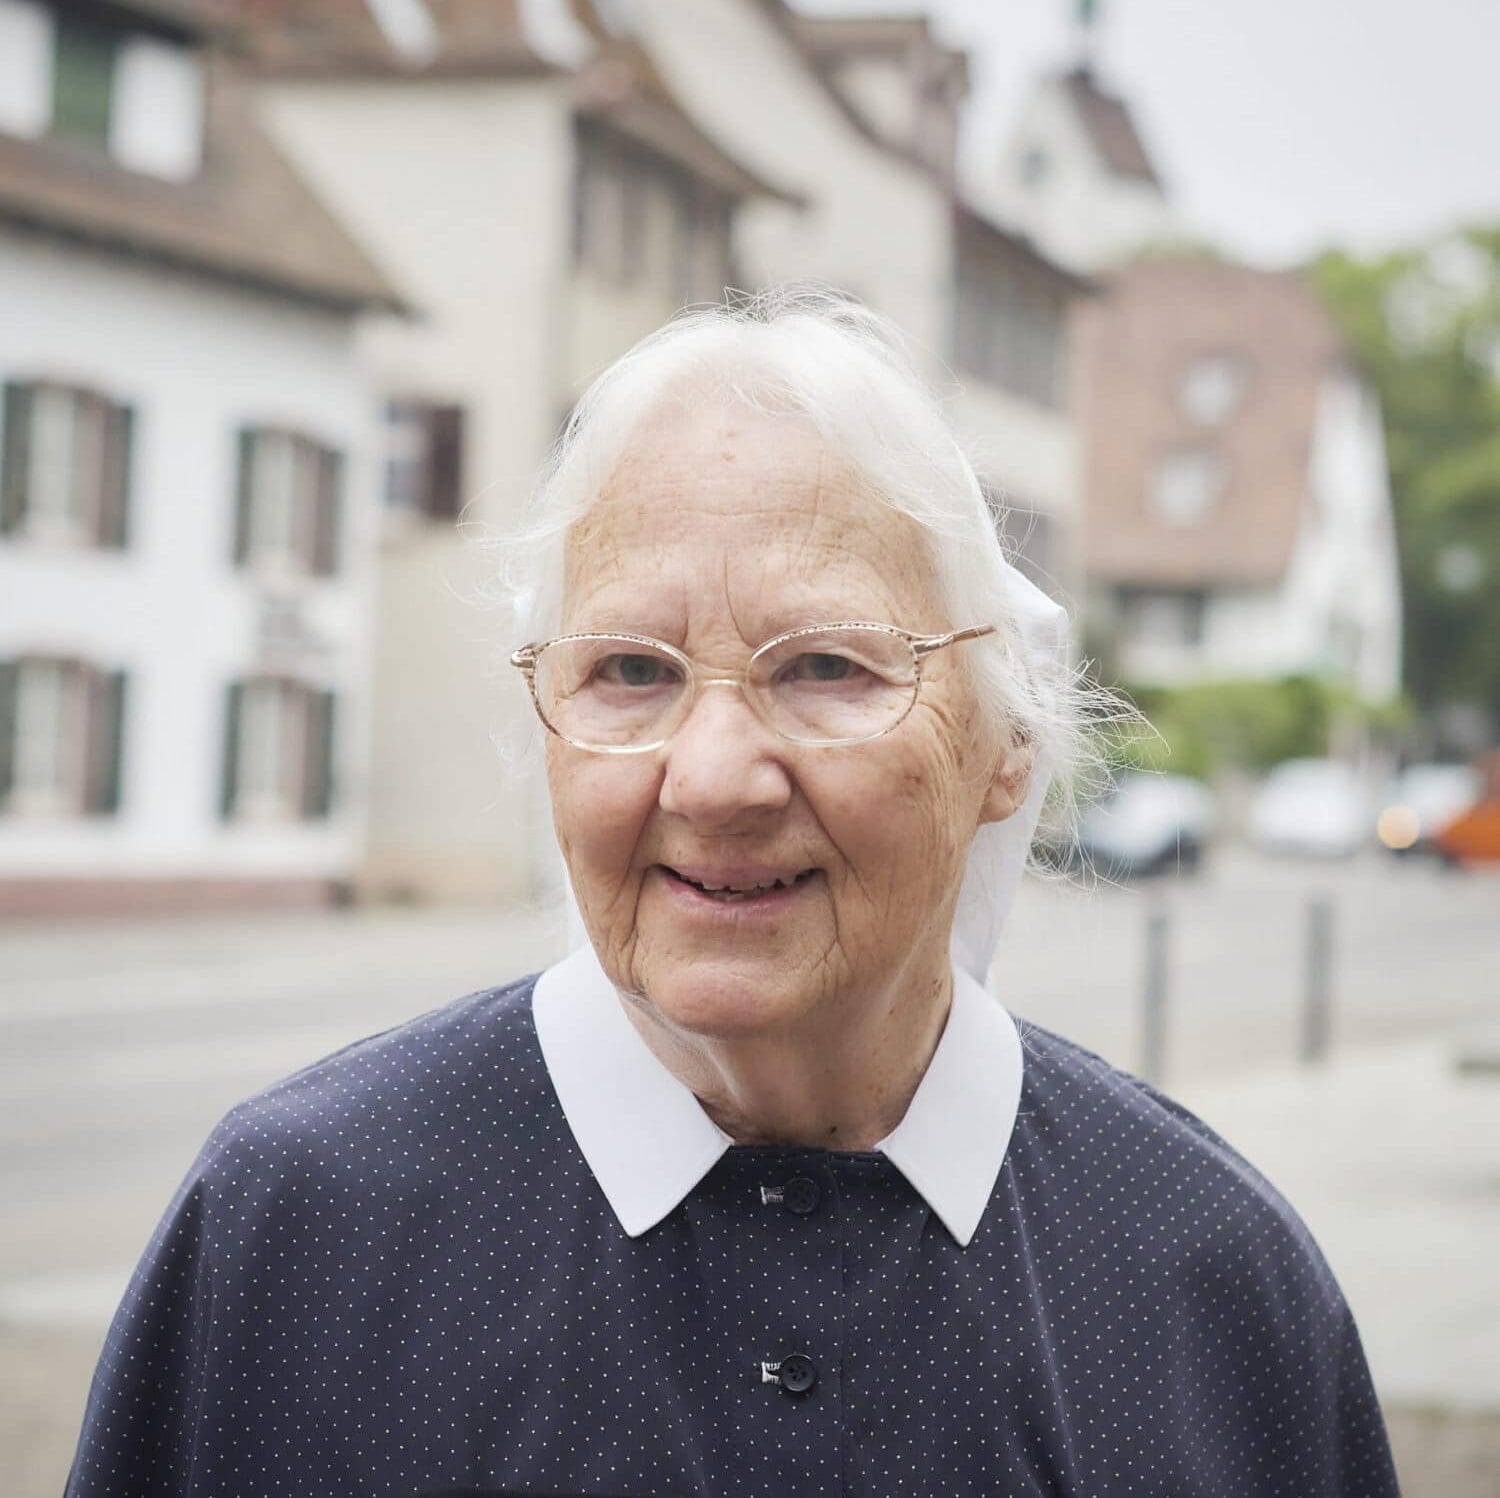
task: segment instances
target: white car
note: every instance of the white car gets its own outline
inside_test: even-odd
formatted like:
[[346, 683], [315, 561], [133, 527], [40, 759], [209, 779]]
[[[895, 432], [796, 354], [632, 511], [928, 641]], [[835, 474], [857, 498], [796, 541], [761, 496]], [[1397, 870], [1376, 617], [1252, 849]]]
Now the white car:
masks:
[[1089, 867], [1105, 878], [1125, 878], [1196, 869], [1218, 823], [1213, 795], [1204, 784], [1184, 776], [1131, 771], [1122, 773], [1109, 793], [1084, 811], [1079, 823], [1078, 852]]
[[1375, 816], [1362, 779], [1350, 765], [1332, 759], [1297, 759], [1284, 762], [1270, 770], [1251, 804], [1248, 822], [1250, 841], [1264, 851], [1324, 857], [1348, 857], [1367, 845]]

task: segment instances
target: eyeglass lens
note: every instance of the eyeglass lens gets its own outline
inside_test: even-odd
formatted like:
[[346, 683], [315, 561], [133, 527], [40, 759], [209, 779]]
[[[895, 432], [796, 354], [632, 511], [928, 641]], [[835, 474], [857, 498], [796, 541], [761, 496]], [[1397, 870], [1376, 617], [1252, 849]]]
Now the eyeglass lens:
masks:
[[[746, 693], [765, 722], [784, 737], [803, 742], [842, 742], [875, 736], [894, 726], [910, 708], [917, 688], [917, 655], [903, 638], [884, 630], [843, 628], [799, 634], [770, 644], [752, 658], [745, 683]], [[551, 642], [541, 653], [536, 664], [536, 690], [544, 718], [561, 736], [583, 747], [622, 748], [659, 742], [677, 728], [689, 704], [690, 682], [681, 661], [665, 651], [636, 640], [595, 636]]]

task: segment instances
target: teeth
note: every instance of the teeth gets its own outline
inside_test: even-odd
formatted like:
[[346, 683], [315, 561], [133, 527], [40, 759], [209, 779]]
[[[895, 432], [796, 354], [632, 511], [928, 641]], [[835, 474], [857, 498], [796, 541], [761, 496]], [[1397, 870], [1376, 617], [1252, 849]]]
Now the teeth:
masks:
[[795, 884], [800, 876], [792, 876], [785, 878], [776, 878], [768, 882], [744, 886], [714, 885], [699, 882], [679, 875], [684, 881], [705, 892], [726, 900], [742, 899], [775, 889], [790, 888]]

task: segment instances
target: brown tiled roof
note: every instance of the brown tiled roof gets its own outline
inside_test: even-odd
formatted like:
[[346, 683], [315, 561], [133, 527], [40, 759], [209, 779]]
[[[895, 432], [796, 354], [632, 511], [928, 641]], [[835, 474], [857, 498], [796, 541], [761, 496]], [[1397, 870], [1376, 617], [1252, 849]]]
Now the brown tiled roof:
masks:
[[1128, 110], [1120, 99], [1104, 92], [1088, 69], [1079, 68], [1065, 75], [1062, 82], [1091, 140], [1107, 165], [1117, 174], [1139, 178], [1156, 186], [1161, 185]]
[[123, 169], [99, 151], [48, 139], [32, 141], [0, 135], [0, 221], [204, 272], [342, 308], [403, 306], [397, 292], [277, 151], [256, 120], [245, 85], [223, 58], [209, 53], [203, 166], [190, 182], [170, 182]]
[[1011, 266], [1020, 265], [1049, 282], [1055, 290], [1066, 296], [1089, 295], [1099, 291], [1099, 283], [1064, 266], [1048, 257], [1026, 236], [993, 220], [972, 205], [960, 202], [954, 204], [954, 223], [960, 251], [972, 248], [1001, 258]]
[[377, 24], [366, 0], [241, 0], [246, 19], [246, 43], [258, 69], [277, 76], [311, 77], [388, 76], [473, 77], [498, 76], [544, 76], [558, 71], [528, 47], [519, 14], [519, 0], [424, 0], [436, 29], [436, 48], [430, 56], [412, 56], [393, 46]]
[[[1326, 311], [1299, 277], [1208, 261], [1145, 261], [1123, 270], [1079, 310], [1077, 351], [1084, 439], [1085, 553], [1090, 576], [1119, 583], [1181, 587], [1273, 583], [1285, 573], [1308, 500], [1310, 458], [1321, 382], [1346, 356]], [[1222, 463], [1227, 482], [1217, 502], [1199, 523], [1177, 526], [1156, 515], [1148, 498], [1162, 460], [1175, 452], [1207, 449]], [[1195, 422], [1180, 402], [1184, 376], [1198, 358], [1218, 355], [1234, 357], [1244, 371], [1243, 393], [1223, 425], [1211, 429]]]
[[120, 17], [146, 20], [185, 37], [198, 38], [231, 32], [238, 23], [238, 6], [235, 0], [100, 0], [104, 7]]
[[966, 88], [970, 79], [968, 53], [963, 49], [944, 46], [933, 37], [929, 18], [924, 13], [905, 15], [793, 16], [793, 26], [798, 37], [811, 54], [823, 62], [834, 63], [852, 57], [871, 54], [884, 55], [899, 54], [917, 46], [929, 47], [957, 72]]

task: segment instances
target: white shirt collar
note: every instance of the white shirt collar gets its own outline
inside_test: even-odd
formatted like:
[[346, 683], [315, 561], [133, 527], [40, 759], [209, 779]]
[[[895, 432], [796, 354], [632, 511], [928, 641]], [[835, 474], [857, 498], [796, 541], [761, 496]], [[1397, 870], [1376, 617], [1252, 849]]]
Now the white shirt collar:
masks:
[[[696, 1186], [733, 1142], [706, 1114], [690, 1090], [666, 1069], [637, 1033], [591, 947], [585, 945], [539, 976], [532, 999], [537, 1034], [552, 1083], [581, 1152], [627, 1234], [637, 1237], [667, 1216]], [[1011, 1137], [1021, 1092], [1023, 1052], [1015, 1024], [999, 1003], [968, 975], [955, 969], [952, 1006], [942, 1036], [902, 1122], [875, 1148], [893, 1163], [962, 1247], [972, 1239], [990, 1197]]]

